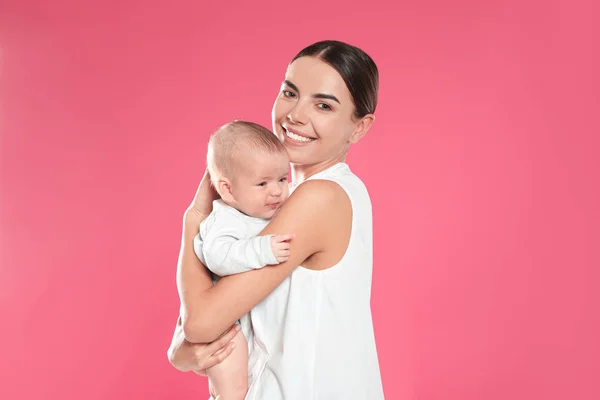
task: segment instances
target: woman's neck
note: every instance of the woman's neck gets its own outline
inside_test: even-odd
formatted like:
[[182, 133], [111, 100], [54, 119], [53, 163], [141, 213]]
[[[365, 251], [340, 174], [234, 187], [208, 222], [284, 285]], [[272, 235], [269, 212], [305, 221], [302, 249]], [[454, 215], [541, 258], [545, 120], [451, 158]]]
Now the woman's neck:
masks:
[[298, 164], [290, 163], [291, 167], [292, 183], [294, 187], [295, 187], [302, 183], [309, 178], [314, 175], [325, 170], [338, 163], [347, 161], [346, 160], [345, 154], [344, 157], [337, 158], [333, 160], [330, 160], [315, 164], [306, 165], [304, 164]]

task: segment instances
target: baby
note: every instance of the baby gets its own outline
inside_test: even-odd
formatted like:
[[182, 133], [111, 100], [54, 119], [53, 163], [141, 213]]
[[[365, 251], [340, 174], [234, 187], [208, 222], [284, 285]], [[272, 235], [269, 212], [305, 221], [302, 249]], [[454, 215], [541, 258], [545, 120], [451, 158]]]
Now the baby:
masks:
[[[289, 196], [288, 181], [289, 159], [284, 146], [273, 133], [258, 124], [242, 121], [234, 121], [219, 128], [209, 139], [207, 161], [211, 181], [221, 198], [213, 202], [213, 212], [200, 224], [200, 231], [194, 240], [194, 250], [199, 259], [212, 271], [215, 283], [220, 277], [278, 264], [288, 260], [292, 235], [279, 235], [257, 236]], [[247, 369], [248, 349], [245, 337], [241, 330], [234, 339], [235, 349], [223, 362], [207, 370], [212, 395], [222, 400], [244, 399], [248, 387], [248, 373]]]

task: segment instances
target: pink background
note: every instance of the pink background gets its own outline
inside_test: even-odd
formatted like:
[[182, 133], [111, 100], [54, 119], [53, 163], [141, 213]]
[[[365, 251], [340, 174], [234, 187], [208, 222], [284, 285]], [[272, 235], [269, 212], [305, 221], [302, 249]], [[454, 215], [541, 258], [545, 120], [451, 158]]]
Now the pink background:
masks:
[[182, 213], [192, 196], [202, 171], [206, 139], [210, 131], [231, 118], [250, 119], [270, 127], [270, 110], [289, 59], [304, 46], [325, 38], [341, 39], [362, 47], [379, 63], [381, 91], [376, 124], [365, 140], [354, 149], [348, 162], [369, 187], [374, 205], [375, 259], [372, 305], [386, 399], [572, 399], [600, 399], [600, 326], [599, 297], [600, 235], [599, 44], [598, 7], [577, 1], [518, 2], [514, 1], [369, 1], [350, 5], [349, 1], [255, 2], [182, 2], [11, 1], [0, 4], [1, 247], [0, 308], [0, 399], [205, 399], [206, 379], [178, 372], [167, 363], [166, 352], [178, 312], [175, 273]]

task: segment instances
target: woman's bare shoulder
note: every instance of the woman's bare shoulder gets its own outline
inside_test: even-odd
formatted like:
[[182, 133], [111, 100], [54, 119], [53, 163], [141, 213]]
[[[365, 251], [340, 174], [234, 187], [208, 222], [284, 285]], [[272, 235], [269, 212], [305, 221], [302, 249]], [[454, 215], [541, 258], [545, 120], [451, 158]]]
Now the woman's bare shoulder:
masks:
[[347, 195], [340, 185], [331, 180], [319, 179], [312, 179], [304, 182], [297, 187], [291, 195], [289, 200], [293, 200], [295, 198], [302, 198], [302, 199], [321, 203], [325, 205], [331, 205], [337, 202], [342, 201], [348, 197]]
[[281, 231], [295, 233], [295, 230], [304, 231], [312, 231], [312, 236], [319, 236], [314, 227], [322, 227], [335, 222], [340, 218], [344, 219], [351, 214], [351, 204], [347, 194], [338, 184], [332, 181], [315, 179], [307, 181], [299, 185], [280, 209], [267, 227], [266, 231]]
[[295, 238], [291, 243], [292, 258], [299, 257], [295, 260], [298, 266], [312, 256], [319, 253], [328, 254], [333, 251], [337, 254], [337, 248], [347, 246], [347, 242], [338, 246], [337, 241], [343, 237], [349, 237], [352, 217], [352, 207], [348, 195], [338, 184], [332, 181], [314, 179], [300, 184], [261, 234], [270, 234], [287, 233], [294, 234]]

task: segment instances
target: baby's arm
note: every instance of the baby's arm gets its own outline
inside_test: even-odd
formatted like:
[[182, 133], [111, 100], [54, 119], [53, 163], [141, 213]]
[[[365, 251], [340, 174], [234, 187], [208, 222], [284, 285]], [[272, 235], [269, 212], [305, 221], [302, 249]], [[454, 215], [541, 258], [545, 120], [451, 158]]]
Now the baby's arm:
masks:
[[240, 330], [232, 341], [235, 347], [230, 355], [220, 363], [210, 368], [206, 369], [207, 377], [208, 375], [211, 394], [215, 399], [218, 395], [220, 399], [229, 400], [243, 400], [246, 394], [248, 387], [248, 372], [247, 368], [248, 356], [248, 348], [245, 336]]
[[204, 243], [203, 250], [204, 257], [206, 261], [206, 265], [211, 271], [220, 276], [225, 276], [245, 272], [254, 269], [259, 269], [267, 265], [278, 264], [271, 249], [269, 236], [259, 236], [248, 239], [240, 239], [222, 232], [221, 232], [212, 237], [208, 237]]
[[[222, 214], [207, 231], [203, 232], [205, 237], [203, 243], [195, 243], [195, 249], [203, 251], [201, 259], [211, 271], [220, 276], [225, 276], [249, 271], [255, 269], [259, 269], [267, 265], [275, 265], [286, 260], [289, 255], [289, 241], [292, 235], [276, 235], [258, 236], [247, 239], [243, 239], [245, 227], [234, 216]], [[194, 242], [200, 242], [199, 238]]]

